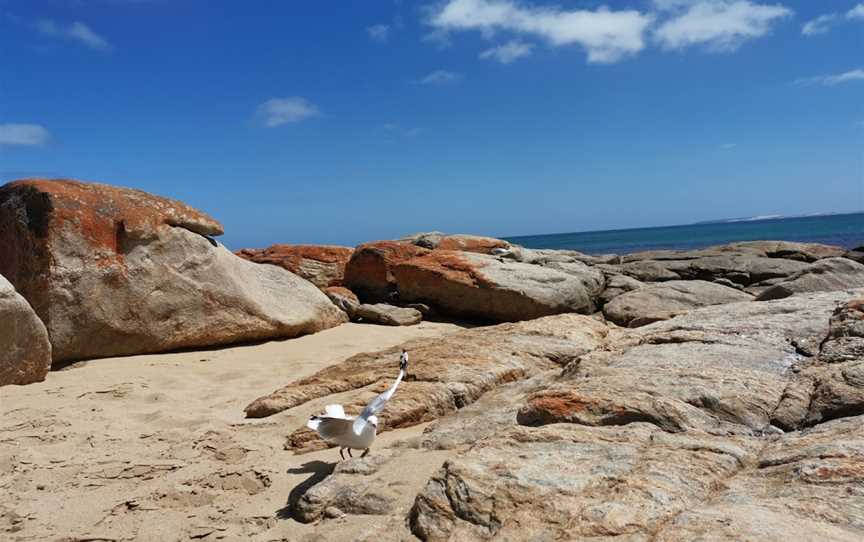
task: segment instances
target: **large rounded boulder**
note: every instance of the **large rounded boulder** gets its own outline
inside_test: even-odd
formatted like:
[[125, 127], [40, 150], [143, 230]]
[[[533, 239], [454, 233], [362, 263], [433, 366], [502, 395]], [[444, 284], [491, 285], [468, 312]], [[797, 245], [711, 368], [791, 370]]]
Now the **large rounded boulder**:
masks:
[[51, 347], [45, 326], [24, 298], [18, 294], [10, 283], [0, 274], [0, 386], [12, 384], [28, 384], [44, 380], [51, 366]]
[[29, 302], [45, 324], [52, 342], [54, 363], [87, 358], [145, 353], [303, 335], [336, 325], [347, 319], [316, 286], [281, 268], [244, 261], [211, 238], [222, 233], [222, 227], [215, 219], [182, 203], [131, 189], [79, 181], [34, 179], [10, 183], [0, 189], [0, 270]]
[[438, 313], [454, 317], [493, 322], [518, 321], [567, 312], [590, 313], [595, 309], [595, 297], [602, 289], [603, 274], [577, 262], [564, 269], [559, 269], [517, 262], [484, 254], [444, 249], [429, 250], [406, 242], [387, 241], [362, 245], [357, 248], [346, 270], [346, 285], [366, 303], [385, 302], [404, 304], [419, 303], [433, 307]]

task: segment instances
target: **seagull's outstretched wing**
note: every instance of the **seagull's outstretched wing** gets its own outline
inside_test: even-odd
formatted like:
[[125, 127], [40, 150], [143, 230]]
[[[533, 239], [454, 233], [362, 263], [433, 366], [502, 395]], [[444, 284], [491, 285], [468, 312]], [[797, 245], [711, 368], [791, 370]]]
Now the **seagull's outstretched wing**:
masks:
[[352, 432], [354, 420], [350, 419], [340, 418], [322, 417], [316, 416], [311, 418], [307, 424], [309, 428], [315, 430], [325, 440], [337, 442], [342, 442], [348, 439]]
[[379, 395], [368, 404], [354, 421], [353, 425], [353, 429], [356, 434], [361, 434], [368, 419], [383, 410], [389, 400], [393, 395], [402, 379], [404, 378], [408, 363], [407, 352], [403, 352], [402, 356], [400, 359], [400, 371], [398, 377], [389, 389]]
[[325, 439], [339, 438], [341, 436], [350, 433], [353, 426], [353, 418], [346, 415], [342, 406], [338, 404], [332, 404], [325, 407], [325, 414], [321, 416], [312, 416], [307, 423], [307, 427], [318, 432], [321, 437]]

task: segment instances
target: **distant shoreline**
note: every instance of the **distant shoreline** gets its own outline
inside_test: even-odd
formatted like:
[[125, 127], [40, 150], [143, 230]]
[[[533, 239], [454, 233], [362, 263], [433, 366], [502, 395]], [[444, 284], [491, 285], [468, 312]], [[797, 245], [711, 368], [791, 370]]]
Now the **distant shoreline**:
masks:
[[592, 254], [611, 253], [624, 254], [646, 250], [670, 249], [685, 250], [741, 241], [774, 240], [828, 244], [851, 249], [864, 244], [864, 212], [852, 213], [836, 213], [788, 217], [752, 217], [748, 219], [730, 219], [678, 225], [534, 235], [507, 236], [503, 238], [511, 242], [531, 248], [570, 249]]

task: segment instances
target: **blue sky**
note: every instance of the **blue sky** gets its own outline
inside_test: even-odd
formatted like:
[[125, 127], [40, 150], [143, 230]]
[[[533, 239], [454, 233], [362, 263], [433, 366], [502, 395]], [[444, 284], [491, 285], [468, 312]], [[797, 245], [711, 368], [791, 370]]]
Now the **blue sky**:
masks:
[[226, 224], [225, 244], [233, 248], [291, 242], [352, 244], [432, 229], [503, 236], [675, 224], [726, 217], [862, 210], [864, 175], [864, 2], [848, 0], [645, 0], [600, 2], [573, 0], [330, 1], [104, 0], [0, 0], [0, 182], [27, 176], [64, 176], [135, 187], [182, 200], [208, 212]]

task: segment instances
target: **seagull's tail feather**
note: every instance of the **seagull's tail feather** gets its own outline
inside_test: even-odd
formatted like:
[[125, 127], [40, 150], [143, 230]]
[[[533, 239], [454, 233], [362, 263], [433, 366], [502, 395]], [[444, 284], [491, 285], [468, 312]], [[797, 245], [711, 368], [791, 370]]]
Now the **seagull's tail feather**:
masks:
[[317, 416], [311, 416], [309, 420], [306, 425], [307, 425], [307, 427], [315, 431], [318, 431], [320, 423], [321, 423], [321, 418]]

